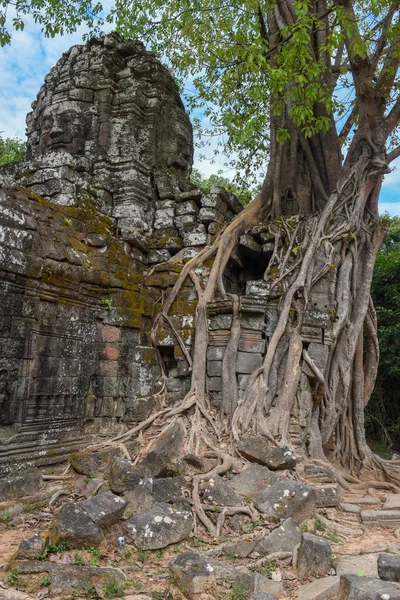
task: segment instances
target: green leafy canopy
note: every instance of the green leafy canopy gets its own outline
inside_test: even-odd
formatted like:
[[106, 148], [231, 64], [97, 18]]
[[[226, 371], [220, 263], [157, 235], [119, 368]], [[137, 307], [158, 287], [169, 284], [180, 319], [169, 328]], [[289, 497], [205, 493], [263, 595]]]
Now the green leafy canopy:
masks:
[[[20, 0], [12, 4], [14, 16], [10, 25], [7, 10], [12, 3], [3, 0], [0, 11], [0, 43], [10, 42], [10, 28], [23, 29], [25, 15], [29, 12], [42, 27], [46, 36], [74, 30], [79, 23], [86, 23], [90, 31], [98, 33], [102, 28], [111, 27], [130, 37], [142, 39], [151, 50], [164, 60], [178, 81], [187, 103], [200, 133], [222, 146], [227, 154], [236, 156], [235, 163], [249, 176], [265, 164], [269, 149], [269, 126], [271, 113], [282, 114], [285, 110], [307, 138], [332, 126], [330, 115], [334, 114], [342, 124], [348, 120], [344, 137], [351, 135], [351, 126], [357, 126], [357, 111], [352, 112], [355, 100], [350, 62], [371, 57], [377, 74], [397, 68], [393, 61], [385, 61], [389, 48], [400, 36], [397, 0], [352, 0], [350, 12], [342, 0], [293, 0], [295, 14], [290, 24], [281, 23], [279, 43], [272, 47], [268, 30], [268, 15], [274, 14], [278, 0], [146, 0], [116, 0], [108, 15], [103, 14], [101, 4], [83, 0], [66, 3], [59, 0], [34, 0], [28, 4]], [[399, 85], [397, 79], [385, 93], [390, 96], [388, 106], [395, 101]], [[281, 144], [289, 137], [289, 132], [282, 127], [274, 133]], [[318, 36], [324, 40], [315, 57], [314, 40]], [[316, 111], [318, 105], [324, 107], [324, 111]], [[396, 51], [390, 55], [396, 60]]]
[[2, 138], [0, 134], [0, 165], [8, 164], [14, 162], [20, 162], [24, 160], [25, 150], [25, 142], [17, 138]]

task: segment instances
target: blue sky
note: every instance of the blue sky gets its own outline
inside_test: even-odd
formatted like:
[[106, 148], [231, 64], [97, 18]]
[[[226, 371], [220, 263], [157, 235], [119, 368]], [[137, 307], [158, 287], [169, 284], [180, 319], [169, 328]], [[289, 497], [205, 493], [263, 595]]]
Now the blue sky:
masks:
[[[27, 16], [25, 29], [14, 33], [11, 45], [0, 49], [0, 130], [3, 136], [24, 138], [25, 130], [25, 117], [43, 82], [44, 77], [65, 51], [72, 45], [82, 43], [83, 30], [79, 30], [74, 34], [56, 37], [52, 39], [46, 38], [41, 34], [40, 29]], [[400, 158], [393, 165], [394, 169], [391, 174], [386, 176], [380, 199], [380, 213], [387, 212], [393, 215], [400, 215]], [[206, 175], [218, 172], [219, 168], [224, 170], [224, 156], [217, 157], [214, 164], [207, 161], [199, 161], [198, 156], [204, 149], [195, 155], [195, 167]], [[212, 156], [212, 147], [206, 153]], [[229, 176], [229, 172], [224, 175]]]

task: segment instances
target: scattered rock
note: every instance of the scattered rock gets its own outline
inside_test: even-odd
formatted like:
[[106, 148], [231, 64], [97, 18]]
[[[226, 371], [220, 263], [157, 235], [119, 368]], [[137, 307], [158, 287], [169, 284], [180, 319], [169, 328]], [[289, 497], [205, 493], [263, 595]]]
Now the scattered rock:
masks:
[[378, 574], [381, 579], [387, 581], [400, 582], [400, 555], [380, 554], [378, 558], [377, 566], [378, 570]]
[[236, 558], [245, 558], [255, 549], [256, 543], [255, 541], [241, 540], [235, 543], [226, 544], [223, 549], [224, 553], [228, 556]]
[[41, 533], [37, 533], [33, 536], [22, 540], [19, 546], [16, 556], [17, 559], [33, 559], [43, 554], [46, 546], [47, 540], [47, 535]]
[[155, 479], [153, 483], [153, 497], [155, 502], [169, 503], [173, 503], [179, 499], [183, 499], [183, 490], [189, 488], [189, 484], [182, 475], [175, 477]]
[[244, 566], [234, 566], [228, 563], [220, 561], [210, 557], [208, 561], [214, 569], [216, 580], [218, 584], [223, 583], [221, 584], [233, 583], [238, 581], [244, 576], [249, 574], [248, 569]]
[[85, 511], [89, 518], [100, 527], [107, 527], [119, 521], [123, 514], [128, 503], [122, 498], [108, 491], [108, 492], [101, 493], [85, 501], [74, 504]]
[[132, 463], [126, 459], [115, 457], [109, 465], [107, 472], [107, 478], [112, 491], [116, 493], [122, 493], [128, 490], [135, 488], [138, 484], [141, 478], [140, 474], [135, 469]]
[[369, 577], [360, 576], [351, 574], [341, 575], [340, 580], [339, 592], [336, 600], [400, 600], [400, 591], [395, 585], [388, 583]]
[[210, 563], [203, 557], [197, 554], [190, 552], [185, 552], [174, 559], [170, 564], [170, 568], [174, 582], [184, 595], [190, 600], [200, 598], [213, 598], [217, 596], [216, 580], [214, 570]]
[[203, 493], [203, 499], [208, 501], [210, 503], [225, 506], [240, 506], [243, 502], [242, 497], [234, 490], [230, 484], [223, 480], [220, 476], [216, 475], [207, 482], [207, 485]]
[[163, 433], [154, 443], [150, 448], [150, 450], [155, 452], [161, 456], [167, 457], [169, 461], [180, 459], [184, 454], [185, 430], [180, 422], [176, 422]]
[[238, 493], [241, 495], [250, 497], [258, 493], [263, 489], [270, 486], [278, 480], [278, 476], [274, 473], [270, 471], [267, 467], [256, 464], [252, 464], [240, 473], [232, 478], [230, 482], [231, 487]]
[[251, 436], [241, 439], [237, 446], [238, 451], [251, 462], [255, 462], [265, 466], [272, 470], [291, 469], [296, 466], [296, 460], [292, 452], [286, 446], [270, 448], [270, 447], [266, 438], [262, 436]]
[[184, 539], [191, 533], [193, 525], [193, 519], [189, 504], [186, 510], [182, 507], [176, 508], [173, 505], [164, 503], [153, 504], [151, 509], [144, 511], [133, 517], [125, 522], [124, 527], [128, 535], [132, 537], [135, 542], [140, 543], [143, 549], [158, 549], [163, 548], [171, 544], [177, 543]]
[[95, 494], [101, 492], [109, 491], [110, 489], [109, 483], [101, 477], [94, 477], [88, 481], [84, 490], [84, 494], [86, 498], [89, 498]]
[[99, 474], [105, 472], [111, 460], [116, 456], [120, 456], [121, 452], [120, 448], [111, 448], [98, 451], [88, 451], [88, 450], [72, 453], [70, 458], [72, 467], [79, 473], [87, 476], [94, 477]]
[[311, 534], [304, 533], [300, 545], [298, 557], [298, 576], [300, 580], [304, 580], [310, 577], [323, 577], [329, 575], [331, 568], [331, 545], [327, 540]]
[[250, 574], [242, 575], [235, 582], [234, 586], [238, 593], [249, 599], [260, 593], [265, 593], [274, 596], [281, 596], [283, 592], [283, 588], [282, 584], [257, 573], [252, 573]]
[[230, 526], [233, 531], [240, 532], [248, 532], [251, 530], [251, 526], [252, 522], [250, 517], [245, 514], [237, 514], [229, 518]]
[[13, 473], [9, 474], [5, 477], [0, 479], [0, 501], [5, 501], [26, 496], [32, 495], [39, 491], [44, 485], [42, 476], [39, 470], [24, 470], [14, 474]]
[[184, 465], [185, 470], [185, 474], [192, 475], [200, 473], [203, 473], [207, 471], [206, 465], [206, 461], [203, 459], [201, 459], [192, 454], [188, 454], [181, 459]]
[[330, 576], [324, 578], [318, 579], [310, 583], [304, 585], [299, 588], [297, 592], [297, 600], [337, 600], [340, 583], [340, 576]]
[[256, 546], [255, 551], [263, 555], [267, 555], [276, 552], [293, 552], [300, 544], [302, 537], [302, 533], [296, 521], [292, 518], [287, 518], [280, 526], [275, 529], [267, 536], [262, 539]]
[[139, 478], [133, 487], [124, 493], [124, 498], [128, 503], [131, 509], [132, 509], [137, 513], [149, 509], [153, 503], [153, 484], [154, 482], [152, 478]]
[[125, 582], [124, 577], [119, 569], [83, 566], [79, 566], [68, 564], [56, 563], [48, 561], [27, 561], [18, 564], [18, 573], [22, 575], [37, 573], [48, 573], [50, 580], [50, 596], [60, 594], [65, 595], [65, 591], [75, 588], [81, 590], [86, 590], [93, 588], [100, 591], [102, 586], [110, 582], [118, 584], [122, 587]]
[[283, 519], [291, 517], [300, 523], [313, 517], [315, 510], [316, 495], [314, 489], [298, 481], [282, 478], [269, 487], [264, 489], [258, 494], [254, 498], [257, 509], [261, 512], [271, 517], [277, 517]]
[[142, 477], [146, 478], [165, 477], [173, 471], [172, 461], [169, 459], [168, 455], [154, 451], [152, 451], [134, 467], [135, 471]]
[[63, 506], [50, 525], [49, 537], [51, 545], [55, 545], [62, 541], [68, 541], [72, 547], [80, 547], [84, 544], [92, 545], [96, 545], [100, 543], [104, 537], [101, 528], [91, 519], [86, 511], [80, 505], [84, 503], [71, 503]]
[[350, 574], [365, 575], [365, 576], [377, 578], [378, 577], [377, 562], [378, 554], [367, 554], [369, 555], [351, 556], [345, 556], [337, 558], [334, 562], [337, 575]]
[[315, 490], [316, 494], [316, 508], [334, 507], [339, 505], [341, 497], [340, 486], [337, 484], [328, 484], [324, 485], [319, 485], [313, 486]]
[[82, 591], [94, 588], [100, 591], [102, 587], [109, 583], [118, 584], [122, 592], [125, 580], [122, 574], [118, 569], [71, 565], [61, 565], [57, 564], [57, 568], [52, 571], [50, 575], [51, 582], [50, 585], [50, 595], [63, 594], [72, 587]]

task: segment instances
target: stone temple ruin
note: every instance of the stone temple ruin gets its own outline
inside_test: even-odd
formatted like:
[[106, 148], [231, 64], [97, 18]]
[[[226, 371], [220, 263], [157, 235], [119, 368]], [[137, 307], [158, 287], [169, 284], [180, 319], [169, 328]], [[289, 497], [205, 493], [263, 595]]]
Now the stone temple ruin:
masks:
[[[0, 168], [2, 187], [0, 194], [0, 475], [8, 472], [13, 464], [51, 464], [84, 445], [94, 436], [98, 439], [145, 419], [157, 405], [162, 380], [158, 357], [162, 358], [167, 370], [166, 403], [173, 404], [190, 388], [190, 368], [171, 328], [160, 328], [151, 340], [152, 323], [182, 267], [167, 261], [181, 250], [187, 258], [212, 241], [222, 226], [243, 208], [234, 195], [218, 187], [205, 194], [190, 183], [193, 152], [192, 128], [174, 81], [165, 68], [140, 43], [112, 34], [67, 51], [47, 76], [27, 118], [27, 161]], [[262, 278], [276, 242], [261, 225], [242, 237], [225, 273], [225, 290], [239, 295], [242, 330], [236, 368], [239, 389], [243, 390], [251, 372], [260, 365], [277, 320], [279, 305], [279, 286], [273, 289]], [[313, 361], [323, 369], [327, 354], [334, 307], [334, 273], [316, 283], [303, 327]], [[217, 408], [221, 401], [221, 366], [232, 319], [232, 300], [217, 299], [209, 305], [208, 388], [212, 404]], [[188, 279], [171, 309], [171, 321], [190, 352], [194, 336], [194, 319], [197, 297], [194, 283]], [[302, 393], [292, 419], [301, 444], [300, 428], [308, 425], [312, 412], [311, 372], [302, 374]]]

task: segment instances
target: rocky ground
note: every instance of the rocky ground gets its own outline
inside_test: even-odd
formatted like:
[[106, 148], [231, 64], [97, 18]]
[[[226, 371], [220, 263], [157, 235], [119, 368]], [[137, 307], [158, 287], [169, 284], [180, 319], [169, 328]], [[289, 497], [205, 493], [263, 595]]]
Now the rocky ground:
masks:
[[120, 449], [75, 453], [68, 464], [11, 474], [0, 481], [0, 598], [7, 600], [57, 598], [104, 598], [123, 597], [128, 600], [167, 599], [275, 600], [280, 599], [319, 600], [400, 600], [400, 550], [400, 495], [368, 490], [359, 495], [343, 494], [326, 469], [313, 467], [301, 468], [290, 452], [260, 448], [259, 439], [248, 437], [240, 451], [247, 461], [234, 463], [227, 473], [199, 480], [199, 504], [193, 503], [192, 484], [196, 475], [212, 471], [219, 465], [218, 457], [203, 459], [190, 455], [171, 461], [179, 435], [172, 429], [145, 458], [136, 464], [123, 457]]

